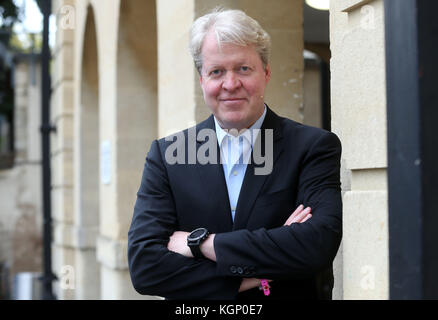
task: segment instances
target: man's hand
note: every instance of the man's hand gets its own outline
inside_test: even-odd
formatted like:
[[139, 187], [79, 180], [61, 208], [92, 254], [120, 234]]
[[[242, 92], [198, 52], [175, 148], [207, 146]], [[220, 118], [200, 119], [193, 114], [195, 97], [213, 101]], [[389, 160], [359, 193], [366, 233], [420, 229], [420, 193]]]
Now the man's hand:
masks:
[[311, 213], [311, 209], [312, 208], [308, 207], [304, 209], [304, 206], [301, 204], [290, 216], [286, 221], [284, 225], [290, 225], [293, 223], [302, 223], [306, 221], [312, 217]]
[[[302, 223], [306, 221], [312, 217], [310, 213], [312, 208], [308, 207], [304, 209], [304, 205], [300, 205], [290, 216], [287, 220], [284, 225], [290, 225], [293, 223]], [[239, 292], [241, 292], [258, 287], [260, 283], [260, 279], [254, 278], [244, 278], [241, 283], [239, 290]], [[273, 280], [268, 280], [269, 283]]]
[[260, 279], [254, 278], [243, 278], [239, 289], [238, 292], [241, 292], [258, 287], [260, 284]]
[[[193, 254], [187, 244], [187, 238], [190, 233], [181, 231], [175, 231], [170, 238], [167, 246], [168, 250], [178, 253], [187, 257], [193, 258]], [[215, 234], [210, 234], [204, 242], [200, 245], [200, 249], [202, 253], [206, 258], [216, 262], [216, 257], [214, 249], [214, 240]]]
[[178, 253], [187, 257], [193, 257], [192, 253], [190, 249], [187, 245], [187, 238], [190, 233], [189, 232], [179, 231], [175, 231], [171, 236], [170, 238], [167, 246], [168, 250]]
[[[169, 242], [167, 246], [168, 250], [181, 254], [187, 257], [193, 257], [190, 249], [187, 245], [187, 237], [190, 232], [176, 231], [170, 236]], [[311, 208], [308, 206], [305, 210], [303, 205], [300, 205], [291, 215], [287, 220], [284, 225], [290, 225], [293, 223], [302, 223], [306, 221], [312, 217], [311, 213]], [[213, 261], [216, 261], [216, 259], [213, 242], [215, 234], [211, 234], [201, 245], [200, 248], [205, 257]]]
[[[176, 231], [171, 235], [168, 245], [168, 250], [184, 255], [184, 256], [193, 258], [193, 256], [190, 249], [187, 245], [187, 237], [190, 232]], [[304, 205], [300, 205], [290, 216], [286, 221], [284, 225], [290, 225], [293, 223], [302, 223], [306, 221], [312, 217], [310, 206], [304, 209]], [[200, 248], [205, 257], [213, 261], [216, 261], [216, 259], [213, 242], [215, 234], [211, 234], [201, 245]], [[244, 278], [239, 289], [239, 293], [259, 286], [260, 280], [255, 278]], [[271, 280], [267, 280], [270, 282]]]

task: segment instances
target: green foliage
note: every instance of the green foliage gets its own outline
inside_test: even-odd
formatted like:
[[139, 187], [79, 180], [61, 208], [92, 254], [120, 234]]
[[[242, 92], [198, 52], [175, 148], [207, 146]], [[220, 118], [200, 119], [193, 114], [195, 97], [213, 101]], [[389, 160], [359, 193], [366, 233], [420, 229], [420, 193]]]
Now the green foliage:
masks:
[[19, 9], [12, 0], [0, 0], [0, 16], [2, 23], [1, 27], [0, 28], [5, 29], [11, 29], [14, 23], [18, 21], [20, 21], [19, 14]]
[[36, 52], [41, 52], [42, 44], [42, 33], [33, 34], [29, 33], [21, 35], [21, 40], [18, 35], [13, 32], [9, 41], [9, 47], [12, 51], [19, 52], [27, 53]]

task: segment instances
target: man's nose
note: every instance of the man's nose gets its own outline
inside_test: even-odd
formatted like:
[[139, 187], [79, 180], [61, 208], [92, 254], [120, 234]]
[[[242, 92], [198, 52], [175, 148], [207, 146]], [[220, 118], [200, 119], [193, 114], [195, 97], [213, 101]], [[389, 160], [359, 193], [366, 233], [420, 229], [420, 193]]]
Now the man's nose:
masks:
[[222, 86], [225, 90], [229, 91], [233, 91], [241, 87], [241, 82], [238, 76], [233, 72], [227, 72], [223, 83]]

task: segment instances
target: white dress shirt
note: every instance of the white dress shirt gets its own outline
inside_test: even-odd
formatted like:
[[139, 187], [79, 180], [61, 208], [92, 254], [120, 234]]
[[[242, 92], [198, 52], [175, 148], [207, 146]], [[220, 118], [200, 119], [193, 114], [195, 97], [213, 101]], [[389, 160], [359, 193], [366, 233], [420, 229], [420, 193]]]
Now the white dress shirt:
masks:
[[240, 192], [246, 170], [247, 164], [249, 163], [253, 146], [265, 117], [266, 113], [266, 105], [264, 111], [258, 120], [247, 130], [240, 132], [238, 136], [230, 134], [221, 128], [216, 118], [214, 117], [216, 133], [220, 151], [220, 157], [224, 172], [229, 198], [232, 218], [234, 223], [235, 213]]

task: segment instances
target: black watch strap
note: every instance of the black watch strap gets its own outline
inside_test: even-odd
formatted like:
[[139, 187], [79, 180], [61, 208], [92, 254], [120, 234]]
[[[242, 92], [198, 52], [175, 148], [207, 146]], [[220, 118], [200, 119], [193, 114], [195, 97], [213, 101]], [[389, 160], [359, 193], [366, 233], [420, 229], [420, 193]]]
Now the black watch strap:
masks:
[[191, 250], [192, 253], [195, 258], [199, 259], [204, 258], [204, 256], [200, 250], [200, 246], [204, 240], [208, 237], [209, 233], [207, 229], [205, 228], [199, 228], [192, 231], [187, 238], [187, 244]]
[[193, 245], [189, 246], [194, 257], [198, 259], [200, 259], [204, 257], [200, 249], [200, 245]]

